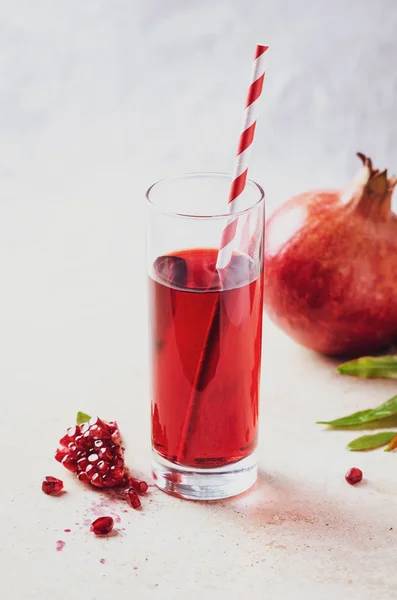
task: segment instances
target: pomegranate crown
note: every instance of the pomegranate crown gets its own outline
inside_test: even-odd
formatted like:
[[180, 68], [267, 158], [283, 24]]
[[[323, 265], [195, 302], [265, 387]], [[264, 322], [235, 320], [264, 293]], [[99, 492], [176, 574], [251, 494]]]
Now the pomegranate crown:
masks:
[[352, 190], [351, 195], [351, 205], [364, 216], [368, 217], [374, 220], [386, 220], [392, 215], [391, 206], [391, 201], [393, 190], [397, 183], [397, 178], [394, 176], [388, 178], [387, 169], [382, 171], [373, 168], [372, 160], [358, 151], [357, 155], [361, 160], [363, 165], [357, 175], [349, 189]]

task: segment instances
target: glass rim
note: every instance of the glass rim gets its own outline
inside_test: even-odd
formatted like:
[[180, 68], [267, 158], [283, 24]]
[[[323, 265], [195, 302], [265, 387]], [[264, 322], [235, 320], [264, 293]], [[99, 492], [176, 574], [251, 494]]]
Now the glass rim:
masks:
[[[259, 192], [259, 199], [245, 209], [232, 213], [228, 211], [221, 213], [216, 213], [208, 215], [198, 215], [162, 209], [159, 205], [152, 200], [151, 193], [154, 188], [168, 182], [173, 182], [182, 179], [188, 179], [189, 177], [206, 176], [225, 178], [230, 179], [230, 174], [219, 172], [188, 172], [179, 175], [161, 179], [153, 183], [147, 190], [145, 195], [149, 205], [163, 215], [172, 216], [181, 218], [202, 220], [221, 219], [230, 218], [231, 216], [238, 217], [248, 213], [255, 208], [261, 205], [265, 199], [265, 193], [261, 185], [253, 180], [247, 178], [246, 185], [249, 184], [253, 185]], [[228, 205], [226, 204], [226, 209]]]

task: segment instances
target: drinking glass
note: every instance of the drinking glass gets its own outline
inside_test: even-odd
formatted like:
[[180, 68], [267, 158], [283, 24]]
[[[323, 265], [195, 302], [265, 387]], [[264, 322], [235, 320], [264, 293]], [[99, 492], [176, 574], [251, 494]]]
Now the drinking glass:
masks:
[[[155, 183], [147, 191], [148, 211], [148, 252], [151, 385], [152, 469], [156, 485], [164, 491], [186, 499], [213, 500], [233, 496], [246, 490], [255, 483], [257, 476], [255, 453], [257, 442], [262, 329], [263, 282], [264, 192], [256, 182], [248, 181], [239, 199], [239, 212], [230, 216], [227, 202], [231, 181], [230, 176], [214, 173], [193, 173]], [[237, 228], [228, 265], [221, 269], [217, 268], [218, 250], [224, 229], [232, 220], [236, 220]]]

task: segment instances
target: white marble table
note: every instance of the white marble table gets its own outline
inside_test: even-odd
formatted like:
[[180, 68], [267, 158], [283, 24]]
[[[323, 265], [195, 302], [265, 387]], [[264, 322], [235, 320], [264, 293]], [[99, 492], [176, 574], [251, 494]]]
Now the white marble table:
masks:
[[[142, 476], [148, 477], [150, 461], [143, 219], [145, 187], [163, 175], [191, 170], [231, 170], [253, 46], [259, 40], [273, 47], [251, 174], [265, 185], [270, 210], [292, 193], [317, 185], [341, 185], [356, 167], [355, 150], [371, 153], [378, 165], [397, 168], [397, 76], [395, 72], [397, 9], [393, 0], [370, 2], [251, 1], [88, 1], [18, 0], [0, 3], [0, 278], [0, 386], [1, 410], [0, 563], [2, 596], [8, 600], [144, 598], [248, 598], [388, 600], [397, 594], [397, 456], [381, 451], [355, 456], [344, 449], [354, 432], [327, 432], [314, 421], [375, 405], [396, 393], [396, 384], [343, 379], [335, 373], [334, 364], [297, 346], [265, 322], [259, 483], [251, 493], [223, 503], [203, 504], [179, 501], [152, 489], [140, 513], [117, 506], [100, 506], [100, 495], [83, 489], [51, 458], [56, 442], [78, 409], [118, 419], [127, 439], [130, 462]], [[88, 522], [101, 510], [120, 516], [115, 538], [97, 539], [88, 530]], [[39, 489], [43, 475], [63, 475], [68, 493], [59, 498], [46, 497]], [[355, 488], [346, 484], [343, 473], [354, 464], [364, 469], [365, 483]], [[62, 551], [56, 552], [57, 541], [65, 541]]]

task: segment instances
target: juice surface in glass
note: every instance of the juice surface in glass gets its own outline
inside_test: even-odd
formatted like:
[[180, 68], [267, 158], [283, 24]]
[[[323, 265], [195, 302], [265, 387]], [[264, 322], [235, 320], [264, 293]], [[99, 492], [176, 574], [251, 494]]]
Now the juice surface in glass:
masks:
[[246, 254], [234, 254], [221, 282], [216, 268], [217, 250], [209, 247], [181, 251], [157, 258], [153, 266], [150, 282], [152, 361], [152, 439], [154, 450], [171, 462], [198, 468], [214, 468], [234, 463], [250, 455], [256, 448], [261, 352], [263, 276], [259, 266]]

